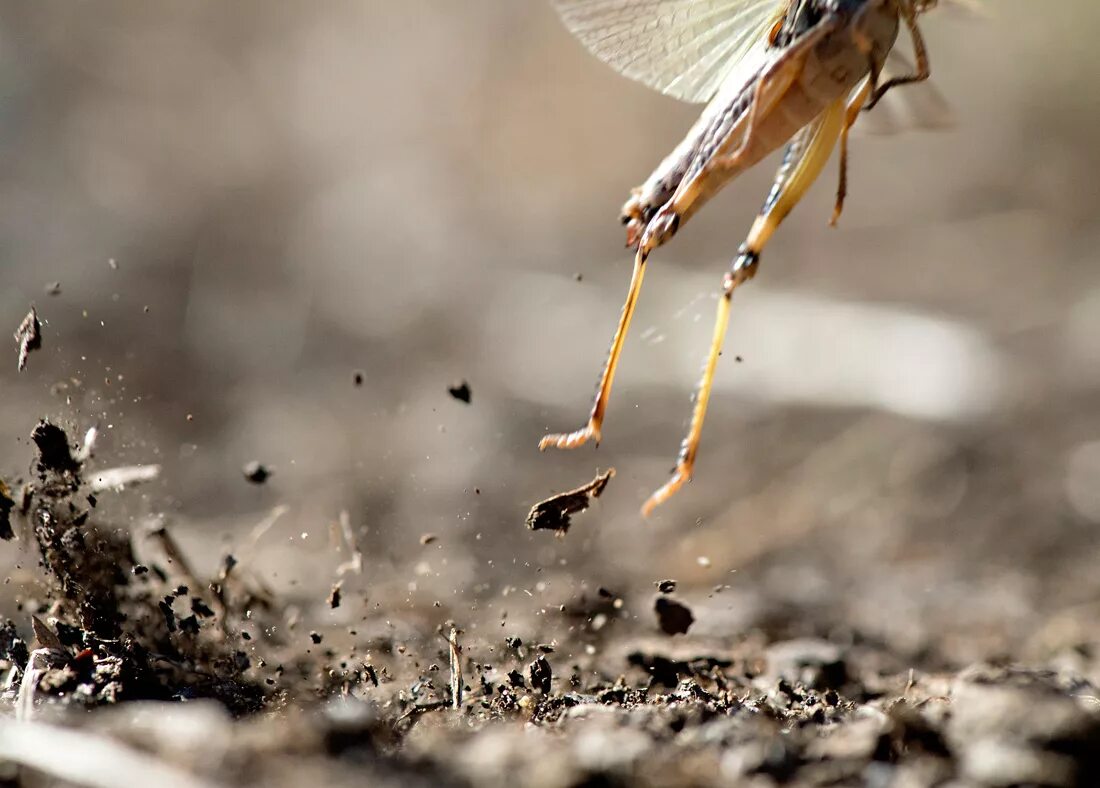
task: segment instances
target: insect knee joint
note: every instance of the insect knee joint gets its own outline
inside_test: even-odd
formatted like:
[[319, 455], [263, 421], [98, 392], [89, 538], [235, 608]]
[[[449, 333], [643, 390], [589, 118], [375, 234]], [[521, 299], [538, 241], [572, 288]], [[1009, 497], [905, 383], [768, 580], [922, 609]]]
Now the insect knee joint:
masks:
[[760, 252], [743, 245], [739, 251], [739, 255], [733, 263], [730, 270], [726, 273], [723, 284], [727, 298], [737, 286], [753, 278], [758, 268], [760, 257]]

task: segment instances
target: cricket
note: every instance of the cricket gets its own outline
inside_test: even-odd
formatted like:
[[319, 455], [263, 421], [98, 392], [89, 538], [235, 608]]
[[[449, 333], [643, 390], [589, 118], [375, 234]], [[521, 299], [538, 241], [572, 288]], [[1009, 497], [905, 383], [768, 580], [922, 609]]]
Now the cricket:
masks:
[[[733, 292], [756, 275], [765, 245], [822, 172], [839, 141], [839, 181], [831, 224], [837, 224], [847, 192], [849, 133], [857, 120], [896, 87], [926, 81], [932, 73], [918, 18], [936, 5], [938, 0], [572, 0], [554, 0], [565, 26], [595, 55], [625, 75], [666, 94], [689, 102], [709, 103], [684, 140], [631, 195], [620, 214], [635, 258], [630, 285], [587, 423], [574, 433], [545, 435], [539, 448], [573, 449], [590, 441], [599, 442], [614, 378], [651, 254], [671, 239], [706, 201], [738, 176], [784, 145], [786, 150], [769, 195], [724, 279], [711, 343], [694, 401], [694, 411], [671, 478], [647, 500], [641, 511], [645, 517], [691, 481], [715, 374], [728, 328]], [[907, 62], [894, 49], [903, 27], [911, 39], [916, 66], [891, 75], [890, 65]]]

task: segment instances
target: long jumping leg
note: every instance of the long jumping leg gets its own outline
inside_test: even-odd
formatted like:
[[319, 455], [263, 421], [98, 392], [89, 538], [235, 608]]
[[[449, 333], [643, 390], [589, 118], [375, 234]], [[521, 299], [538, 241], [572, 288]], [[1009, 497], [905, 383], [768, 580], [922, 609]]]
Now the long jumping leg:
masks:
[[539, 446], [540, 452], [552, 447], [562, 449], [577, 448], [590, 440], [600, 441], [602, 426], [615, 374], [629, 328], [639, 297], [647, 263], [648, 251], [640, 246], [636, 254], [633, 271], [628, 293], [603, 371], [598, 386], [596, 398], [586, 425], [573, 433], [545, 435], [540, 441]]
[[758, 118], [766, 115], [783, 96], [802, 72], [807, 55], [823, 38], [833, 32], [837, 26], [834, 20], [828, 19], [821, 22], [812, 30], [793, 42], [767, 66], [757, 79], [748, 111], [743, 135], [736, 149], [730, 153], [716, 158], [708, 166], [730, 169], [737, 169], [756, 138], [756, 132], [759, 126]]
[[709, 352], [697, 391], [689, 430], [685, 438], [671, 479], [648, 499], [641, 512], [646, 517], [659, 505], [665, 502], [692, 478], [704, 421], [712, 390], [717, 363], [722, 351], [729, 321], [733, 291], [756, 274], [761, 252], [778, 227], [821, 173], [842, 131], [846, 118], [846, 102], [842, 97], [793, 140], [776, 179], [776, 183], [730, 270], [725, 276]]

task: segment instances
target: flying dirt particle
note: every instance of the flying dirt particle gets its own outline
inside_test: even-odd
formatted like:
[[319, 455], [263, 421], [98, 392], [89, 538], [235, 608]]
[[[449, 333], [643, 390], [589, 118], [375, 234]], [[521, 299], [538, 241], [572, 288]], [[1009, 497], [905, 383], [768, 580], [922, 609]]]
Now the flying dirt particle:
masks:
[[331, 609], [335, 609], [339, 607], [341, 603], [342, 593], [342, 584], [338, 582], [332, 586], [332, 587], [327, 601]]
[[323, 636], [319, 633], [315, 631], [311, 631], [309, 636], [313, 644], [319, 644], [323, 641]]
[[52, 471], [59, 473], [74, 473], [79, 470], [79, 465], [73, 457], [67, 434], [59, 427], [46, 420], [41, 420], [33, 430], [31, 437], [39, 452], [38, 468], [40, 472]]
[[171, 605], [172, 597], [166, 597], [158, 602], [158, 607], [164, 617], [165, 623], [167, 628], [170, 633], [175, 632], [177, 628], [175, 615]]
[[431, 533], [426, 533], [420, 536], [419, 542], [422, 546], [426, 546], [436, 542], [438, 538], [435, 534]]
[[472, 391], [467, 381], [463, 381], [447, 388], [451, 397], [466, 404], [470, 404], [472, 397]]
[[372, 665], [368, 664], [364, 666], [364, 671], [368, 679], [372, 682], [373, 686], [378, 687], [380, 683], [375, 669]]
[[256, 485], [264, 485], [272, 475], [272, 471], [258, 461], [253, 461], [246, 464], [242, 470], [244, 476], [246, 480]]
[[62, 284], [58, 281], [54, 281], [47, 284], [44, 289], [46, 294], [50, 296], [59, 296], [62, 291]]
[[673, 579], [666, 579], [657, 582], [655, 584], [660, 593], [665, 594], [670, 594], [675, 592], [677, 585], [677, 581]]
[[583, 273], [578, 272], [574, 274], [574, 280], [577, 282], [582, 282], [583, 280]]
[[661, 630], [668, 635], [686, 634], [694, 622], [694, 616], [688, 607], [677, 601], [662, 596], [655, 600], [655, 610]]
[[15, 505], [15, 503], [11, 496], [9, 487], [0, 479], [0, 540], [9, 540], [13, 539], [15, 535], [11, 525], [10, 515]]
[[592, 481], [574, 490], [559, 494], [536, 504], [530, 511], [526, 520], [527, 527], [533, 531], [544, 530], [554, 530], [559, 537], [566, 535], [570, 527], [572, 515], [584, 512], [590, 507], [592, 500], [601, 496], [612, 477], [616, 474], [612, 467], [605, 474], [599, 475]]
[[529, 667], [529, 675], [533, 687], [544, 694], [549, 694], [551, 690], [552, 680], [552, 669], [548, 660], [544, 656], [538, 655]]
[[19, 344], [18, 369], [21, 372], [25, 370], [30, 353], [42, 348], [41, 324], [37, 315], [36, 309], [32, 306], [30, 310], [13, 335], [15, 340]]
[[360, 387], [364, 384], [365, 380], [365, 372], [361, 370], [355, 370], [352, 377], [354, 386], [356, 387]]
[[199, 597], [193, 597], [191, 600], [191, 604], [192, 612], [203, 618], [212, 618], [215, 614], [213, 610]]

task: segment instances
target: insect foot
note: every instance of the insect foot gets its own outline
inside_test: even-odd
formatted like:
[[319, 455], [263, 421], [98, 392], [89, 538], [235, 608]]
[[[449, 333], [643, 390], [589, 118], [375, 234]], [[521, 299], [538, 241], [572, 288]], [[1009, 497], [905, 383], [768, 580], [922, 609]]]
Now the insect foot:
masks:
[[643, 517], [649, 517], [656, 508], [665, 502], [681, 489], [684, 485], [691, 481], [693, 470], [693, 462], [681, 460], [677, 464], [673, 474], [667, 483], [650, 496], [643, 506], [641, 512]]
[[589, 424], [577, 431], [566, 434], [550, 434], [543, 437], [539, 444], [539, 450], [544, 451], [549, 448], [566, 449], [578, 448], [593, 439], [598, 445], [601, 436], [599, 428]]

